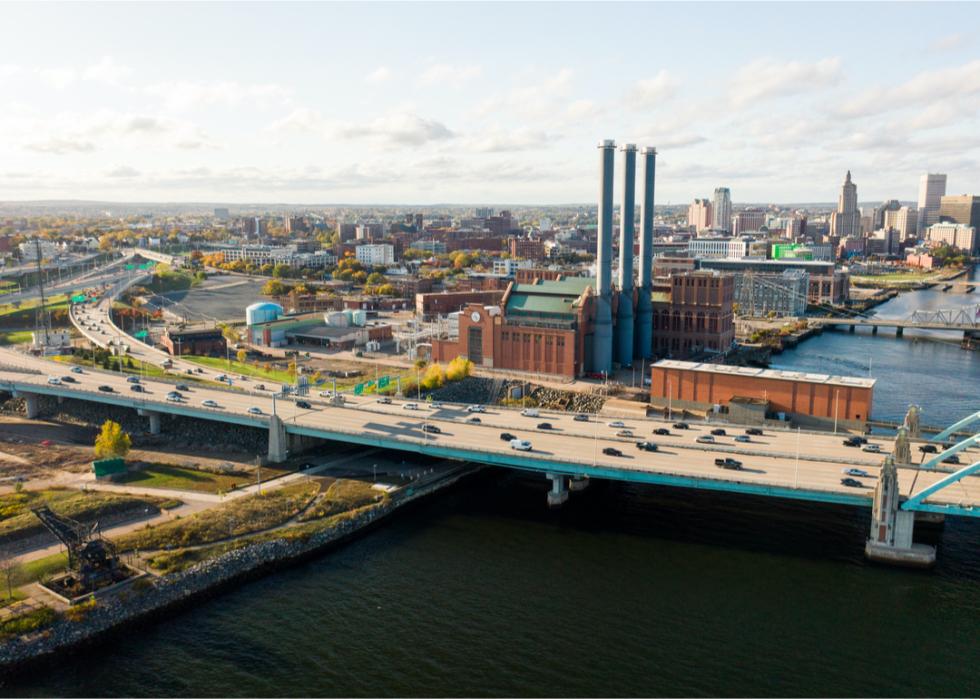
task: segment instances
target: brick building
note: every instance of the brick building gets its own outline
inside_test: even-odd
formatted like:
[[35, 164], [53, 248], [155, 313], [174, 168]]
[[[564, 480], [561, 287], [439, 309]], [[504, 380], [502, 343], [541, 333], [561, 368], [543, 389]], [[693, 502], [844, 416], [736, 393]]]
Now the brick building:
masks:
[[160, 343], [173, 356], [184, 355], [224, 356], [226, 352], [226, 342], [220, 328], [186, 329], [167, 328], [161, 338]]
[[734, 279], [731, 275], [701, 271], [673, 274], [667, 284], [656, 288], [653, 299], [653, 333], [654, 351], [656, 355], [683, 358], [704, 352], [715, 353], [727, 351], [731, 346], [734, 339], [733, 307], [734, 295]]
[[421, 293], [415, 295], [415, 307], [416, 313], [422, 320], [429, 320], [435, 317], [459, 311], [470, 304], [487, 305], [498, 305], [505, 294], [503, 290], [470, 290], [436, 293]]
[[539, 260], [544, 259], [545, 255], [543, 242], [539, 240], [522, 237], [512, 237], [508, 239], [508, 251], [512, 258], [517, 258], [531, 260]]

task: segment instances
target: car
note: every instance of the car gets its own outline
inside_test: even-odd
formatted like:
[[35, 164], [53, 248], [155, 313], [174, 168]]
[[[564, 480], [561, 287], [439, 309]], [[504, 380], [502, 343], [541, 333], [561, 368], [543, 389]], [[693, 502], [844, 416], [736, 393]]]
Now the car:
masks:
[[221, 374], [215, 377], [215, 381], [223, 382], [228, 380], [228, 378], [225, 374]]
[[881, 449], [879, 445], [871, 443], [873, 444], [867, 444], [862, 447], [862, 451], [872, 453], [880, 453]]
[[725, 429], [721, 428], [715, 428], [710, 431], [710, 434], [716, 436], [724, 436], [727, 434], [726, 433]]
[[194, 371], [192, 369], [188, 368], [184, 370], [186, 374], [190, 375], [194, 374]]
[[763, 436], [764, 433], [762, 429], [758, 428], [749, 428], [745, 430], [745, 435], [758, 436]]
[[259, 407], [253, 406], [249, 408], [247, 412], [250, 414], [257, 415], [262, 415], [263, 411]]
[[142, 393], [146, 392], [143, 386], [139, 384], [133, 384], [130, 386], [130, 390], [134, 392]]
[[61, 381], [65, 383], [72, 383], [70, 384], [78, 383], [76, 379], [74, 377], [70, 376], [63, 376], [62, 378], [61, 376]]
[[524, 451], [532, 451], [532, 445], [530, 441], [519, 439], [513, 439], [510, 443], [511, 448], [515, 450]]
[[621, 421], [613, 421], [608, 423], [607, 422], [607, 426], [613, 428], [625, 428], [625, 424]]
[[659, 447], [655, 443], [647, 441], [639, 441], [636, 445], [639, 450], [650, 451], [657, 451]]
[[538, 409], [534, 408], [525, 408], [520, 411], [520, 415], [527, 417], [539, 417], [540, 413]]
[[478, 416], [474, 415], [472, 416], [468, 417], [467, 422], [472, 423], [482, 423], [481, 419]]
[[862, 483], [854, 478], [847, 477], [840, 480], [841, 484], [848, 487], [864, 487]]
[[62, 381], [61, 378], [57, 377], [49, 377], [47, 382], [52, 385], [61, 385]]
[[403, 403], [402, 408], [406, 410], [418, 410], [419, 408], [418, 404], [414, 402], [408, 402], [404, 404]]
[[612, 447], [607, 447], [603, 449], [603, 454], [611, 456], [615, 456], [619, 457], [623, 456], [622, 451], [616, 448]]
[[183, 396], [180, 394], [174, 391], [167, 393], [166, 400], [172, 402], [180, 402], [183, 400]]
[[668, 436], [671, 434], [668, 428], [657, 428], [653, 430], [653, 434], [663, 436]]
[[854, 441], [860, 444], [866, 444], [868, 441], [866, 437], [858, 435], [853, 435], [852, 438]]
[[444, 407], [443, 403], [437, 401], [431, 403], [430, 406], [433, 409], [441, 409]]
[[750, 443], [752, 438], [748, 435], [742, 434], [744, 435], [737, 435], [733, 438], [735, 442], [744, 443]]
[[391, 398], [387, 396], [382, 396], [377, 399], [378, 404], [391, 404], [392, 402]]
[[673, 428], [675, 429], [684, 430], [690, 429], [690, 427], [687, 423], [683, 422], [678, 422], [673, 424]]
[[505, 432], [500, 434], [500, 439], [503, 441], [511, 442], [517, 439], [514, 435]]
[[696, 443], [712, 444], [715, 442], [714, 437], [710, 435], [701, 435], [696, 438]]
[[264, 391], [267, 389], [266, 388], [263, 383], [262, 385], [261, 383], [255, 386], [255, 389]]
[[923, 453], [927, 453], [931, 454], [938, 453], [938, 450], [936, 446], [932, 444], [923, 444], [918, 447], [919, 451]]
[[128, 383], [135, 384], [139, 384], [140, 382], [140, 377], [136, 376], [130, 376], [126, 379]]
[[588, 422], [589, 420], [589, 416], [585, 414], [576, 414], [573, 419], [574, 421], [581, 422]]
[[470, 413], [485, 413], [486, 409], [481, 405], [474, 404], [467, 406], [466, 411]]
[[425, 423], [422, 428], [422, 431], [426, 433], [441, 434], [442, 432], [441, 428], [437, 425]]
[[730, 457], [723, 458], [716, 458], [714, 461], [715, 466], [730, 470], [742, 470], [742, 462]]
[[83, 374], [84, 372], [82, 368], [82, 367], [77, 366], [73, 366], [70, 371], [73, 373], [79, 374]]
[[848, 476], [865, 477], [870, 477], [869, 473], [861, 469], [855, 468], [846, 468], [842, 469], [842, 473]]
[[114, 392], [114, 391], [113, 387], [106, 385], [101, 385], [99, 386], [98, 387], [98, 391], [103, 392], [111, 393]]
[[847, 447], [861, 447], [860, 443], [855, 441], [851, 438], [847, 438], [842, 441], [842, 444]]
[[176, 390], [181, 391], [190, 391], [189, 387], [185, 384], [179, 383], [180, 384], [176, 384]]
[[537, 429], [542, 430], [552, 430], [553, 428], [552, 424], [547, 422], [542, 422], [537, 425]]
[[307, 401], [303, 400], [296, 400], [296, 407], [303, 409], [310, 409], [312, 408], [311, 404]]
[[618, 430], [616, 434], [617, 437], [632, 438], [634, 435], [632, 431], [628, 429]]
[[201, 402], [202, 406], [206, 407], [215, 408], [219, 407], [217, 402], [211, 399], [206, 399]]
[[943, 463], [960, 464], [960, 460], [957, 454], [951, 454], [943, 459]]

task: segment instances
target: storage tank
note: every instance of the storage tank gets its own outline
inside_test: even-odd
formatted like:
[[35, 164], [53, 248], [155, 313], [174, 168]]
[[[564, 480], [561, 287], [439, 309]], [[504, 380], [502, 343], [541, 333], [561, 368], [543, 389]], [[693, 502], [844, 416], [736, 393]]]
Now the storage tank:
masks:
[[340, 311], [324, 312], [324, 319], [326, 324], [331, 327], [346, 327], [348, 319], [344, 312]]
[[276, 320], [283, 314], [283, 309], [280, 305], [270, 302], [259, 302], [246, 307], [246, 324], [249, 326], [260, 323], [268, 322]]
[[345, 316], [346, 320], [345, 326], [348, 327], [353, 325], [354, 311], [351, 309], [346, 309], [342, 312]]
[[354, 310], [352, 313], [352, 323], [354, 326], [363, 327], [366, 325], [367, 317], [367, 312], [364, 310]]

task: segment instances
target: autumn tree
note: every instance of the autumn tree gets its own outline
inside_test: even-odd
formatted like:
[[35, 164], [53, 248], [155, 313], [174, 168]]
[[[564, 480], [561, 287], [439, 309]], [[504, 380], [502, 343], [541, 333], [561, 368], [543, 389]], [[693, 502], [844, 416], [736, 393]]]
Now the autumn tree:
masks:
[[239, 349], [236, 354], [237, 361], [241, 363], [245, 363], [248, 355], [247, 350], [243, 349]]
[[107, 419], [103, 424], [100, 433], [96, 439], [94, 449], [96, 458], [122, 458], [127, 455], [131, 447], [131, 437], [123, 431], [119, 423]]

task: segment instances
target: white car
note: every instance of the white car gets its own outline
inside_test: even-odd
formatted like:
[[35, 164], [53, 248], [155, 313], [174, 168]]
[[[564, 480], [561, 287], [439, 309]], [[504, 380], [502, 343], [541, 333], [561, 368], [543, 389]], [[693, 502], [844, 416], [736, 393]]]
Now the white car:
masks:
[[171, 392], [167, 394], [166, 399], [167, 401], [179, 403], [182, 401], [182, 396], [178, 393]]
[[54, 385], [60, 385], [63, 383], [62, 382], [61, 378], [52, 376], [48, 378], [48, 383]]
[[325, 390], [327, 391], [323, 391], [319, 392], [319, 396], [325, 398], [332, 398], [333, 396], [333, 391], [331, 390]]
[[403, 404], [402, 408], [408, 410], [418, 410], [419, 408], [418, 404], [414, 402], [410, 402]]
[[621, 421], [613, 421], [608, 423], [607, 422], [607, 426], [613, 428], [624, 428], [626, 424]]
[[855, 468], [845, 468], [841, 470], [843, 474], [848, 476], [865, 477], [870, 477], [869, 473], [861, 469]]
[[467, 406], [466, 411], [470, 413], [485, 413], [486, 409], [481, 405], [477, 405], [475, 404]]
[[201, 402], [202, 406], [212, 408], [218, 408], [219, 406], [217, 402], [211, 399], [206, 399]]
[[535, 408], [526, 408], [521, 411], [520, 415], [527, 417], [532, 417], [536, 418], [540, 416], [539, 410]]
[[520, 451], [532, 451], [532, 445], [530, 441], [519, 439], [511, 440], [510, 445], [512, 449]]
[[862, 451], [872, 453], [880, 453], [882, 448], [877, 444], [870, 443], [862, 446]]
[[262, 415], [263, 411], [258, 407], [253, 406], [248, 409], [248, 413], [250, 414], [257, 415]]

